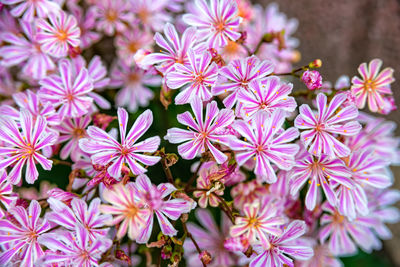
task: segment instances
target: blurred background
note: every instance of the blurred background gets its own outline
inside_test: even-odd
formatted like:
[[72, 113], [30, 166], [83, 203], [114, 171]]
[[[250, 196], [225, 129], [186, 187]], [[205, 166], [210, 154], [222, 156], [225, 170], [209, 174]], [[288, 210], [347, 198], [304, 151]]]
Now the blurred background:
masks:
[[[383, 60], [383, 67], [391, 67], [395, 69], [394, 77], [400, 77], [400, 0], [338, 0], [332, 1], [310, 0], [281, 0], [275, 1], [279, 6], [279, 10], [291, 18], [297, 18], [299, 23], [298, 29], [294, 36], [300, 40], [299, 50], [302, 56], [299, 66], [304, 65], [318, 57], [322, 60], [323, 66], [320, 70], [324, 80], [328, 80], [334, 83], [339, 76], [345, 74], [351, 77], [357, 74], [357, 69], [360, 63], [369, 61], [374, 58], [379, 58]], [[385, 242], [383, 250], [372, 255], [360, 254], [354, 257], [343, 260], [346, 266], [400, 266], [400, 224], [395, 225], [389, 225], [394, 235], [393, 239]], [[398, 105], [400, 105], [400, 80], [393, 84], [392, 89]], [[393, 169], [396, 178], [395, 187], [400, 189], [400, 166]], [[400, 124], [400, 110], [391, 113], [388, 117]], [[258, 3], [264, 7], [273, 1], [262, 0], [252, 1]], [[398, 127], [396, 134], [400, 136], [400, 131]]]

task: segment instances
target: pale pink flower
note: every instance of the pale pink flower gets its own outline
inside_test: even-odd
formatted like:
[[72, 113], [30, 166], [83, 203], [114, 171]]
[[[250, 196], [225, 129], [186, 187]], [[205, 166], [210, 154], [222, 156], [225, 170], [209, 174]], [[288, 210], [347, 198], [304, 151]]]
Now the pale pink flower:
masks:
[[116, 236], [120, 240], [128, 231], [128, 237], [132, 240], [136, 239], [144, 229], [146, 221], [150, 215], [150, 211], [144, 207], [144, 202], [138, 198], [137, 189], [133, 183], [129, 183], [125, 185], [118, 183], [110, 189], [107, 188], [103, 191], [102, 198], [110, 204], [103, 204], [99, 207], [102, 213], [114, 215], [113, 219], [106, 224], [112, 226], [120, 223]]
[[182, 124], [187, 126], [189, 130], [185, 130], [177, 128], [172, 128], [168, 130], [167, 134], [164, 138], [172, 143], [184, 143], [178, 146], [178, 153], [185, 159], [192, 159], [204, 152], [208, 149], [220, 165], [227, 160], [227, 156], [217, 148], [215, 147], [214, 143], [228, 144], [230, 136], [224, 132], [225, 128], [232, 123], [234, 119], [234, 115], [232, 110], [225, 109], [219, 110], [215, 101], [207, 104], [205, 117], [203, 120], [203, 106], [202, 101], [198, 98], [194, 98], [191, 103], [191, 107], [195, 115], [195, 118], [188, 111], [178, 115], [178, 121]]
[[47, 17], [51, 13], [55, 13], [59, 12], [60, 8], [59, 4], [57, 2], [50, 0], [2, 0], [1, 3], [8, 5], [16, 5], [11, 10], [11, 14], [15, 17], [20, 17], [22, 14], [22, 19], [29, 22], [33, 21], [35, 17], [43, 18]]
[[68, 53], [71, 47], [72, 48], [80, 46], [80, 36], [81, 32], [77, 24], [77, 20], [73, 15], [69, 15], [62, 11], [56, 14], [50, 12], [48, 20], [49, 18], [50, 23], [44, 19], [39, 19], [36, 23], [37, 27], [39, 30], [37, 34], [37, 40], [40, 44], [43, 51], [55, 57], [65, 57]]

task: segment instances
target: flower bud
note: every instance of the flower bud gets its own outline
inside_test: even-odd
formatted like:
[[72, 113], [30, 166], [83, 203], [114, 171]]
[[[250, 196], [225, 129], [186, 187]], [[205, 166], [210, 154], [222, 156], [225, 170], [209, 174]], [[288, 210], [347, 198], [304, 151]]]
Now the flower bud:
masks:
[[322, 65], [322, 61], [319, 59], [315, 59], [315, 60], [309, 63], [309, 67], [312, 68], [320, 68]]
[[301, 78], [302, 81], [304, 82], [308, 89], [313, 90], [321, 88], [322, 84], [322, 78], [319, 72], [314, 70], [313, 71], [309, 70], [308, 70], [304, 72]]
[[208, 251], [204, 250], [205, 251], [202, 251], [199, 255], [200, 260], [206, 265], [211, 263], [212, 259], [211, 255]]

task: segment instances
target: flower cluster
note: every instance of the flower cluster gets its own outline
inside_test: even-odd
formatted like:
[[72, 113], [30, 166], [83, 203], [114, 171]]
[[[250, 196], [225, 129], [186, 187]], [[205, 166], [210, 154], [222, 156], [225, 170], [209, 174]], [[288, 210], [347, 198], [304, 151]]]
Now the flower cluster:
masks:
[[[392, 237], [386, 224], [400, 221], [400, 212], [392, 206], [400, 199], [400, 192], [389, 187], [395, 182], [389, 166], [400, 163], [399, 139], [394, 135], [395, 123], [362, 111], [367, 105], [370, 112], [385, 115], [397, 109], [390, 86], [394, 81], [392, 68], [381, 69], [382, 62], [379, 58], [360, 65], [358, 77], [341, 76], [334, 85], [324, 80], [318, 70], [322, 63], [319, 59], [300, 67], [294, 67], [300, 57], [294, 36], [298, 20], [286, 18], [275, 3], [263, 8], [246, 0], [134, 0], [65, 1], [51, 0], [0, 0], [0, 266], [137, 266], [144, 257], [148, 266], [177, 266], [186, 262], [187, 266], [272, 266], [341, 266], [340, 257], [354, 255], [360, 249], [369, 253], [382, 247], [381, 241]], [[304, 89], [290, 82], [298, 78]]]

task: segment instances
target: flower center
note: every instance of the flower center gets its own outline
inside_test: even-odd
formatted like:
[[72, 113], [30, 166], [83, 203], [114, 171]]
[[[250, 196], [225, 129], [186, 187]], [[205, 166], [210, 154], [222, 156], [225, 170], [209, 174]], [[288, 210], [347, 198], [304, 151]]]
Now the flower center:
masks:
[[68, 38], [68, 33], [63, 30], [64, 29], [59, 29], [57, 33], [57, 37], [60, 41], [65, 42]]
[[239, 47], [240, 47], [238, 43], [232, 41], [228, 41], [227, 45], [224, 48], [225, 53], [228, 54], [235, 54], [239, 51]]
[[107, 10], [106, 13], [105, 17], [107, 18], [105, 19], [111, 22], [113, 22], [117, 20], [118, 15], [116, 11], [112, 9], [111, 10]]
[[264, 148], [262, 145], [258, 145], [256, 149], [258, 153], [259, 152], [261, 152], [265, 149]]
[[255, 227], [258, 225], [258, 221], [257, 218], [252, 218], [248, 221], [248, 225], [251, 227]]
[[135, 53], [138, 49], [138, 44], [135, 42], [131, 42], [130, 44], [129, 42], [128, 49], [129, 51], [133, 53]]
[[79, 128], [75, 128], [73, 131], [73, 136], [76, 138], [81, 138], [85, 136], [86, 134], [86, 133], [85, 129]]
[[121, 151], [121, 155], [125, 156], [130, 153], [130, 149], [126, 147], [122, 147]]
[[224, 31], [225, 29], [225, 23], [223, 21], [219, 21], [214, 24], [214, 29], [219, 33]]
[[367, 91], [370, 92], [374, 90], [375, 90], [375, 85], [374, 81], [370, 80], [369, 78], [366, 82], [365, 80], [364, 86]]
[[204, 77], [201, 75], [197, 75], [194, 80], [194, 83], [197, 84], [202, 84], [204, 81]]
[[124, 214], [128, 219], [132, 219], [135, 218], [138, 212], [138, 210], [137, 206], [133, 204], [128, 204], [130, 205], [126, 206], [126, 211], [125, 209]]

